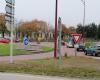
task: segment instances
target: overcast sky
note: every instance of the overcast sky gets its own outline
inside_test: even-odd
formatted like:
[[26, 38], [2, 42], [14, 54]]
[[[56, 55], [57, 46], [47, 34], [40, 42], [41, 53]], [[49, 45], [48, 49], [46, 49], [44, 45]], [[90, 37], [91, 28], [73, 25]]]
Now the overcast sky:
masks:
[[[36, 19], [47, 21], [48, 23], [54, 25], [54, 21], [55, 9], [55, 0], [16, 0], [15, 15], [16, 13], [15, 17], [19, 20], [24, 20], [24, 21]], [[78, 23], [82, 23], [83, 17], [83, 5], [81, 1], [82, 0], [58, 0], [59, 2], [59, 16], [62, 18], [62, 22], [68, 26], [74, 26], [78, 24]], [[96, 24], [100, 23], [100, 0], [86, 0], [86, 24], [93, 22], [98, 23]], [[0, 13], [3, 12], [5, 12], [5, 0], [0, 0]]]

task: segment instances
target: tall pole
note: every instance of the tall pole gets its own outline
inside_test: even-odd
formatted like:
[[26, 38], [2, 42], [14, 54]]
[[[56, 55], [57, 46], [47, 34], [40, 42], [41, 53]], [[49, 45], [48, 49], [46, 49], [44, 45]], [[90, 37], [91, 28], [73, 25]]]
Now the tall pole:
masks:
[[10, 40], [11, 38], [10, 47], [10, 63], [13, 63], [13, 32], [14, 22], [12, 18], [11, 23], [11, 35]]
[[[10, 46], [10, 63], [13, 63], [13, 36], [14, 24], [14, 13], [13, 15], [14, 11], [14, 8], [12, 8], [11, 11], [12, 15], [11, 20], [11, 38], [10, 36], [11, 41]], [[12, 2], [15, 2], [15, 0], [12, 0]], [[13, 3], [12, 4], [13, 6]], [[15, 5], [15, 4], [14, 3], [14, 5]]]
[[58, 40], [58, 48], [59, 60], [60, 65], [61, 63], [61, 39], [62, 41], [61, 37], [62, 29], [62, 25], [61, 18], [59, 16], [58, 25], [58, 33], [59, 31], [58, 35], [59, 33]]
[[56, 0], [55, 13], [55, 28], [54, 39], [54, 43], [55, 41], [54, 46], [54, 58], [58, 57], [57, 56], [57, 28], [58, 24], [57, 26], [58, 21], [56, 20], [58, 20], [57, 15], [58, 17], [58, 0]]
[[85, 21], [86, 11], [85, 0], [81, 0], [83, 4], [84, 8], [84, 12], [83, 19], [83, 34], [82, 32], [83, 36], [83, 44], [84, 42], [84, 33]]
[[5, 6], [6, 13], [5, 18], [6, 22], [10, 24], [10, 28], [12, 29], [10, 29], [11, 33], [10, 38], [10, 63], [13, 63], [13, 34], [14, 20], [14, 10], [15, 4], [15, 0], [5, 0], [6, 2], [6, 8]]

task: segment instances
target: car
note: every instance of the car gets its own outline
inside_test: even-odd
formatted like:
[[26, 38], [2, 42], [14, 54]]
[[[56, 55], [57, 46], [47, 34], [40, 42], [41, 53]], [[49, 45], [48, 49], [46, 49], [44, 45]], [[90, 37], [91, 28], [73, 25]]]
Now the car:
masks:
[[76, 50], [79, 51], [84, 51], [85, 49], [85, 45], [83, 43], [79, 43], [74, 46], [76, 46]]
[[67, 48], [74, 48], [74, 44], [70, 41], [66, 44]]
[[21, 41], [20, 39], [15, 39], [14, 42], [17, 43]]
[[75, 44], [73, 37], [69, 37], [66, 41], [66, 44], [67, 48], [74, 48], [74, 44]]
[[84, 55], [88, 55], [89, 54], [93, 56], [100, 56], [100, 44], [96, 44], [94, 45], [94, 44], [85, 49], [84, 53], [86, 54]]
[[8, 39], [4, 38], [0, 38], [0, 43], [9, 43], [11, 41]]
[[65, 42], [62, 40], [61, 42], [62, 46], [65, 46]]

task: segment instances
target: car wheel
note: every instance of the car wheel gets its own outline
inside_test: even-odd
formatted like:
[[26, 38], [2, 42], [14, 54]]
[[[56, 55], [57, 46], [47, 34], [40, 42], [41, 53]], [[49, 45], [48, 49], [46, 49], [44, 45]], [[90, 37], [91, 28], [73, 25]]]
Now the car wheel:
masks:
[[79, 51], [78, 47], [77, 50], [78, 51]]
[[93, 56], [97, 56], [95, 52], [93, 52]]
[[84, 52], [85, 52], [84, 48], [83, 51]]
[[87, 51], [84, 51], [85, 55], [87, 55]]

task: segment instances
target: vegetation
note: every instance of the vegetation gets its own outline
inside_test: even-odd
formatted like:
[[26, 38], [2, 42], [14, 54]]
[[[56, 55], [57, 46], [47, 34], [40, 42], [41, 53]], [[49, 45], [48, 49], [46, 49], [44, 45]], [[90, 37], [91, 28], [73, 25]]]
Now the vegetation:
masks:
[[80, 24], [77, 25], [76, 32], [79, 33], [84, 34], [84, 37], [87, 38], [96, 39], [100, 39], [100, 25], [96, 25], [95, 23], [93, 23], [83, 26]]
[[[8, 44], [0, 44], [0, 56], [9, 56], [10, 52], [10, 45]], [[14, 56], [19, 55], [23, 55], [34, 54], [32, 52], [24, 50], [21, 50], [14, 48], [13, 52], [15, 53], [13, 54]], [[47, 46], [42, 46], [41, 49], [42, 52], [49, 52], [53, 51], [53, 48], [51, 48]], [[15, 47], [15, 46], [14, 45], [14, 47]]]
[[23, 61], [17, 61], [12, 64], [10, 64], [6, 62], [0, 62], [0, 72], [9, 72], [24, 73], [32, 74], [41, 75], [47, 75], [56, 76], [71, 77], [86, 78], [92, 78], [90, 79], [96, 78], [100, 78], [100, 63], [99, 65], [100, 60], [95, 60], [90, 58], [82, 57], [69, 57], [65, 58], [62, 58], [62, 64], [59, 64], [58, 60], [52, 59], [35, 60]]
[[43, 52], [48, 52], [53, 51], [53, 48], [51, 48], [47, 46], [44, 46], [41, 48]]
[[35, 38], [39, 37], [38, 36], [38, 32], [41, 31], [46, 32], [47, 30], [48, 25], [47, 24], [45, 21], [34, 20], [32, 21], [27, 22], [23, 22], [16, 28], [16, 32], [18, 32], [15, 34], [21, 33], [23, 38], [26, 34], [29, 38], [30, 37], [32, 36], [32, 32], [35, 32], [36, 33], [35, 36], [36, 34]]
[[0, 31], [2, 35], [3, 39], [4, 38], [4, 34], [8, 32], [5, 21], [5, 14], [1, 13], [0, 16]]
[[[8, 44], [0, 44], [0, 56], [9, 56], [10, 54], [10, 45]], [[29, 52], [24, 50], [18, 50], [14, 49], [13, 52], [14, 50], [14, 54], [12, 55], [20, 55], [31, 54], [33, 54]]]
[[74, 27], [70, 26], [69, 28], [67, 27], [65, 26], [67, 25], [62, 24], [62, 39], [65, 40], [66, 40], [66, 38], [69, 34], [69, 37], [72, 33], [76, 33], [76, 29]]

